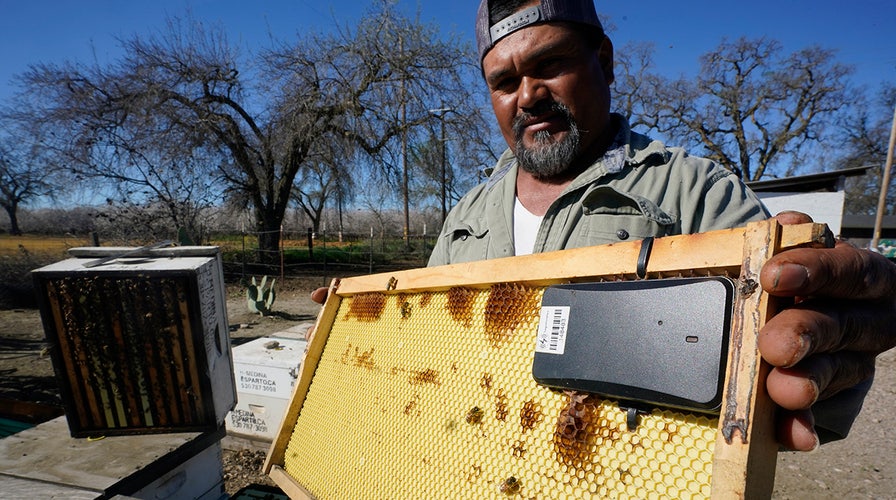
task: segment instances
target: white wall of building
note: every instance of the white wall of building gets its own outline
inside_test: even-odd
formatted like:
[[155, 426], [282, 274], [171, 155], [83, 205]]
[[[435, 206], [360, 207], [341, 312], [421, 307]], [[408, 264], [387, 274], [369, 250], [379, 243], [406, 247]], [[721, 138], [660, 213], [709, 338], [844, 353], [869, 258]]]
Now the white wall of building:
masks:
[[811, 216], [815, 222], [826, 223], [835, 236], [840, 235], [845, 199], [845, 191], [833, 192], [791, 193], [766, 192], [762, 193], [756, 193], [773, 215], [779, 212], [787, 210], [793, 210], [805, 213]]

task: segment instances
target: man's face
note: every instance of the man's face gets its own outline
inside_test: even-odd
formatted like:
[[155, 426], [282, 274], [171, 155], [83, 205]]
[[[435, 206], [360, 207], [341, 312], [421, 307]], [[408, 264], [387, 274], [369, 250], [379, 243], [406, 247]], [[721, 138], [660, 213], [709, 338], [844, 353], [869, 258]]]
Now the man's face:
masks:
[[523, 168], [540, 178], [556, 178], [582, 161], [593, 162], [609, 141], [603, 137], [609, 118], [609, 84], [612, 78], [612, 47], [608, 39], [599, 49], [592, 48], [578, 31], [566, 24], [542, 24], [520, 29], [500, 41], [483, 58], [483, 69], [498, 123], [507, 143], [516, 154]]

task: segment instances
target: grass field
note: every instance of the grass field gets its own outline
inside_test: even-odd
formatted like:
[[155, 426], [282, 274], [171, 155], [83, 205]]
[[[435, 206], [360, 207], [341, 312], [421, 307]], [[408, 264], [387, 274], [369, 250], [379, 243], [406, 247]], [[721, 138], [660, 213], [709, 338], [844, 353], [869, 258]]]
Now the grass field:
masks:
[[[371, 240], [359, 239], [340, 242], [316, 239], [310, 252], [305, 239], [282, 239], [279, 251], [267, 252], [263, 256], [258, 250], [257, 238], [237, 234], [233, 235], [217, 235], [205, 244], [220, 247], [227, 277], [227, 269], [234, 270], [242, 280], [246, 273], [288, 276], [306, 274], [310, 268], [339, 266], [354, 273], [373, 272], [386, 266], [405, 268], [425, 266], [433, 241], [420, 240], [412, 241], [412, 248], [408, 250], [400, 238], [377, 240], [371, 247]], [[0, 233], [0, 303], [4, 296], [21, 295], [16, 291], [4, 293], [3, 289], [26, 286], [30, 281], [29, 271], [69, 258], [67, 251], [72, 248], [92, 245], [91, 237], [31, 235], [15, 236]], [[106, 240], [101, 242], [102, 246], [139, 247], [156, 241], [116, 241]]]
[[26, 235], [20, 236], [0, 235], [0, 256], [20, 255], [24, 253], [44, 255], [54, 255], [65, 258], [68, 248], [91, 245], [89, 237], [77, 237], [69, 236], [61, 237]]

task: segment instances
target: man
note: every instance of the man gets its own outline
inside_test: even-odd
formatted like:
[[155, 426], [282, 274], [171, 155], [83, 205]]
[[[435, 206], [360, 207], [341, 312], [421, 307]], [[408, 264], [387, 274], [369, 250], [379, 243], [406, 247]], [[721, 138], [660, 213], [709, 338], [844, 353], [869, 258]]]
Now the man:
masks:
[[[610, 114], [609, 86], [613, 80], [613, 47], [600, 26], [592, 0], [483, 0], [477, 16], [477, 39], [481, 65], [500, 129], [510, 147], [498, 161], [488, 181], [469, 192], [450, 212], [430, 259], [429, 266], [676, 234], [685, 234], [736, 226], [769, 217], [759, 201], [734, 175], [704, 159], [695, 158], [630, 131], [623, 117]], [[814, 450], [822, 442], [846, 436], [873, 378], [875, 356], [896, 345], [892, 324], [896, 323], [896, 266], [880, 256], [840, 242], [835, 249], [796, 249], [774, 256], [763, 268], [760, 279], [763, 289], [774, 295], [796, 297], [798, 305], [777, 314], [761, 329], [760, 350], [763, 358], [775, 367], [766, 382], [770, 396], [781, 408], [777, 416], [778, 442], [790, 450]], [[809, 222], [803, 214], [787, 213], [776, 216], [783, 224]], [[323, 303], [326, 288], [314, 291], [311, 299]]]
[[[694, 158], [631, 131], [622, 116], [610, 114], [609, 86], [613, 80], [613, 47], [600, 26], [592, 0], [483, 0], [479, 8], [476, 32], [481, 65], [500, 129], [509, 146], [496, 165], [488, 181], [469, 192], [451, 211], [428, 264], [437, 265], [668, 235], [692, 233], [736, 226], [769, 217], [759, 201], [734, 175], [704, 159]], [[789, 251], [775, 257], [762, 268], [761, 285], [775, 296], [811, 297], [772, 318], [761, 331], [760, 354], [775, 367], [766, 382], [772, 399], [782, 408], [778, 416], [778, 440], [784, 447], [796, 450], [814, 450], [822, 441], [844, 437], [860, 408], [873, 376], [875, 355], [896, 345], [896, 337], [888, 328], [896, 318], [896, 267], [881, 256], [840, 243], [835, 249]], [[803, 214], [790, 213], [777, 216], [782, 223], [808, 222]]]

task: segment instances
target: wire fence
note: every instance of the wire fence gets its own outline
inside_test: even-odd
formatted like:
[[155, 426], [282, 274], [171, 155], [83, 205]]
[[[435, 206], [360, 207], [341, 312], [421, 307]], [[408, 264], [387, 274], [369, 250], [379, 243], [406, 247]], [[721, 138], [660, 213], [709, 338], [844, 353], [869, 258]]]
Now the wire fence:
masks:
[[226, 279], [246, 280], [253, 276], [265, 275], [283, 278], [315, 276], [336, 277], [384, 272], [391, 270], [425, 267], [437, 236], [421, 234], [404, 236], [370, 230], [367, 234], [344, 232], [340, 233], [314, 232], [309, 229], [304, 231], [279, 231], [279, 247], [275, 250], [260, 249], [258, 242], [263, 233], [248, 232], [212, 235], [209, 244], [221, 247], [224, 259]]
[[[279, 244], [275, 250], [264, 250], [259, 247], [259, 239], [265, 234], [256, 232], [220, 232], [212, 234], [199, 244], [221, 247], [226, 280], [247, 282], [253, 275], [289, 278], [320, 276], [325, 286], [331, 278], [377, 273], [425, 266], [437, 238], [436, 234], [411, 234], [406, 238], [400, 233], [370, 230], [363, 233], [351, 232], [315, 232], [307, 230], [278, 230]], [[33, 235], [20, 236], [0, 235], [0, 280], [13, 282], [27, 279], [27, 272], [31, 269], [67, 258], [67, 249], [82, 246], [111, 246], [136, 247], [159, 242], [158, 238], [147, 241], [104, 237], [95, 233], [90, 234], [57, 236]]]

